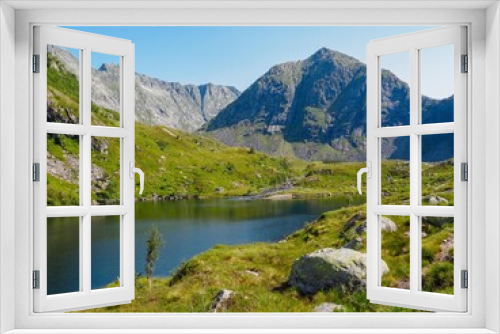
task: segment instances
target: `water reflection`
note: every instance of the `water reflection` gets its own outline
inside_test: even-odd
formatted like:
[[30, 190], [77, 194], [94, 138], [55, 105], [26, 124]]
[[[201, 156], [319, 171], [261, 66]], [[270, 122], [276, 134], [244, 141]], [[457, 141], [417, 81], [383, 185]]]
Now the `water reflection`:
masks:
[[[156, 267], [155, 276], [167, 276], [184, 261], [218, 244], [232, 245], [259, 242], [271, 242], [280, 240], [324, 212], [353, 204], [361, 204], [362, 198], [331, 198], [284, 201], [224, 199], [206, 200], [194, 200], [151, 202], [136, 202], [135, 255], [136, 272], [144, 272], [147, 233], [154, 224], [158, 227], [164, 238], [165, 244]], [[116, 255], [119, 239], [119, 227], [116, 217], [101, 217], [92, 223], [92, 268], [92, 289], [100, 288], [115, 280], [119, 271], [119, 262]], [[68, 218], [54, 218], [48, 226], [49, 240], [49, 269], [48, 273], [52, 291], [64, 291], [79, 282], [57, 279], [65, 276], [72, 267], [59, 265], [78, 258], [78, 247], [56, 245], [51, 238], [63, 238], [74, 241], [64, 245], [73, 245], [78, 242], [78, 237], [67, 223]]]

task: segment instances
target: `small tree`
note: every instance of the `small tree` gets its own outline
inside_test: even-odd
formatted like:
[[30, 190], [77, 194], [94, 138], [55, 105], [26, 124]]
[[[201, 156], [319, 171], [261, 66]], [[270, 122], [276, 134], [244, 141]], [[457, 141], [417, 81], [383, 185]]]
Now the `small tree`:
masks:
[[154, 273], [155, 265], [159, 257], [160, 251], [163, 246], [163, 239], [162, 235], [157, 227], [153, 226], [148, 233], [148, 238], [146, 243], [147, 245], [147, 253], [145, 269], [146, 275], [149, 282], [150, 291], [152, 287], [152, 278]]

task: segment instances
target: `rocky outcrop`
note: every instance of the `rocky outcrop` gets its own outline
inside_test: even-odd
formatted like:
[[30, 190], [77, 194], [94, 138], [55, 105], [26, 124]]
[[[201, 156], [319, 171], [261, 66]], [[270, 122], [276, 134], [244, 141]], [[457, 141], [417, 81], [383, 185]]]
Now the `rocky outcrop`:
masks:
[[78, 184], [79, 180], [79, 160], [74, 156], [70, 154], [64, 153], [64, 160], [60, 160], [51, 154], [47, 152], [47, 173], [57, 178], [62, 179], [70, 183], [74, 184]]
[[214, 312], [222, 312], [227, 310], [231, 305], [234, 300], [234, 296], [235, 294], [233, 291], [225, 289], [221, 289], [217, 294], [212, 301], [211, 306], [211, 310]]
[[[262, 152], [279, 156], [285, 153], [305, 160], [340, 161], [366, 161], [366, 65], [349, 55], [333, 50], [322, 48], [306, 59], [275, 65], [259, 78], [234, 101], [225, 108], [204, 127], [208, 134], [231, 146], [242, 146], [251, 147]], [[381, 118], [382, 126], [395, 126], [409, 124], [409, 86], [390, 71], [383, 69], [381, 75], [382, 86], [381, 93]], [[423, 124], [453, 121], [453, 96], [440, 100], [436, 100], [422, 95], [422, 120]], [[422, 160], [428, 162], [440, 161], [453, 157], [452, 136], [444, 136], [438, 141], [434, 138], [422, 138], [423, 146], [429, 148], [423, 151]], [[388, 139], [387, 148], [381, 152], [383, 158], [408, 160], [410, 147], [406, 137]]]
[[355, 250], [359, 248], [360, 248], [363, 243], [363, 239], [361, 237], [357, 237], [347, 243], [343, 246], [341, 247], [344, 248], [351, 249]]
[[[224, 108], [238, 97], [240, 93], [237, 89], [231, 86], [216, 85], [211, 83], [200, 85], [184, 85], [174, 82], [170, 82], [136, 73], [135, 87], [136, 85], [136, 120], [149, 125], [162, 125], [186, 131], [195, 131], [215, 116]], [[120, 111], [120, 70], [118, 64], [107, 63], [92, 69], [92, 102], [97, 105], [115, 111]], [[50, 47], [49, 52], [60, 61], [51, 63], [57, 69], [62, 66], [69, 72], [79, 76], [79, 69], [78, 60], [72, 53], [65, 49], [57, 47]]]
[[323, 303], [322, 303], [314, 308], [314, 312], [326, 312], [343, 311], [345, 310], [344, 306], [333, 303], [327, 302]]
[[[397, 231], [398, 228], [395, 222], [390, 219], [386, 217], [382, 216], [381, 219], [381, 230], [384, 231], [389, 232], [393, 232]], [[365, 224], [366, 226], [366, 221]]]
[[423, 223], [427, 223], [437, 227], [441, 227], [446, 224], [448, 223], [452, 223], [454, 221], [453, 217], [434, 217], [426, 216], [421, 218]]
[[[350, 218], [348, 222], [344, 226], [344, 231], [354, 228], [355, 232], [359, 235], [366, 232], [367, 225], [366, 216], [363, 214], [356, 214]], [[381, 230], [387, 232], [394, 232], [398, 230], [397, 224], [388, 217], [382, 216], [381, 219]], [[358, 222], [362, 221], [362, 223]]]
[[422, 199], [424, 202], [430, 205], [437, 205], [444, 204], [448, 204], [448, 200], [440, 196], [434, 195], [430, 195], [428, 196], [424, 196]]
[[[333, 288], [342, 289], [340, 288], [355, 289], [364, 287], [366, 283], [366, 265], [367, 263], [366, 254], [350, 249], [343, 248], [339, 249], [325, 248], [306, 255], [298, 259], [293, 265], [288, 281], [289, 285], [297, 288], [299, 292], [306, 295]], [[388, 273], [389, 269], [382, 259], [382, 274]]]

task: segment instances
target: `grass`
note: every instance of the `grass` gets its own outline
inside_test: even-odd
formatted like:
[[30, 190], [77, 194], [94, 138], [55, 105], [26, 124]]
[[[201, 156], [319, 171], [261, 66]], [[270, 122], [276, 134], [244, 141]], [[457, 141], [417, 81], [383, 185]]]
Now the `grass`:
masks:
[[[409, 312], [414, 310], [379, 305], [370, 303], [364, 289], [344, 290], [330, 289], [311, 296], [303, 296], [293, 288], [285, 287], [293, 262], [303, 255], [322, 248], [339, 248], [356, 238], [362, 238], [357, 250], [366, 252], [366, 232], [358, 227], [363, 225], [366, 219], [365, 206], [361, 205], [324, 213], [317, 220], [288, 236], [285, 240], [275, 243], [260, 243], [232, 246], [220, 245], [196, 256], [183, 264], [168, 277], [154, 278], [153, 287], [150, 291], [145, 277], [138, 276], [136, 280], [136, 298], [130, 304], [90, 310], [86, 312], [209, 312], [212, 299], [221, 288], [236, 291], [236, 297], [227, 312], [309, 312], [324, 301], [343, 305], [346, 312]], [[430, 250], [433, 255], [424, 264], [424, 273], [423, 286], [426, 291], [453, 293], [453, 263], [447, 260], [436, 260], [435, 256], [439, 251], [443, 240], [453, 235], [452, 225], [446, 224], [441, 228], [424, 223], [424, 230], [427, 234], [422, 241], [422, 248]], [[409, 239], [406, 233], [410, 227], [408, 217], [390, 217], [399, 228], [394, 232], [384, 232], [382, 244], [382, 257], [391, 269], [383, 278], [383, 285], [404, 288], [409, 276]]]

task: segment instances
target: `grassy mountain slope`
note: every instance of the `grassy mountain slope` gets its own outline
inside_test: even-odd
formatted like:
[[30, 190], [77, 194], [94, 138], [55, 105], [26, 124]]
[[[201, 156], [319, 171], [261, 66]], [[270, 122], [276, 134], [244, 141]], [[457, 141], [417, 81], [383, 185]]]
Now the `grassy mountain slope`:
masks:
[[[293, 288], [285, 286], [294, 261], [305, 254], [326, 247], [338, 248], [357, 238], [361, 238], [358, 250], [366, 252], [366, 233], [357, 233], [356, 228], [363, 224], [365, 207], [359, 206], [325, 213], [316, 221], [287, 237], [285, 241], [277, 243], [258, 243], [247, 245], [228, 246], [222, 245], [196, 256], [182, 265], [171, 277], [154, 279], [151, 291], [145, 277], [136, 277], [136, 298], [129, 304], [92, 310], [88, 312], [209, 312], [211, 300], [222, 289], [235, 290], [235, 298], [227, 312], [310, 312], [321, 303], [330, 302], [345, 306], [345, 311], [356, 312], [397, 312], [410, 310], [372, 304], [366, 298], [366, 290], [342, 290], [332, 289], [320, 292], [312, 296], [303, 296]], [[439, 228], [424, 222], [424, 229], [427, 234], [422, 240], [424, 272], [423, 286], [426, 291], [453, 293], [453, 248], [445, 248], [445, 241], [453, 237], [453, 224], [449, 223]], [[391, 271], [383, 277], [383, 286], [408, 288], [409, 266], [409, 238], [407, 234], [410, 222], [403, 217], [394, 217], [399, 231], [383, 234], [382, 255]], [[348, 223], [354, 220], [354, 225]]]
[[[298, 194], [315, 193], [310, 184], [314, 179], [308, 178], [317, 166], [295, 159], [286, 159], [269, 156], [251, 149], [229, 147], [214, 139], [194, 134], [190, 134], [160, 126], [150, 126], [136, 122], [136, 165], [144, 171], [146, 176], [146, 188], [141, 198], [148, 199], [177, 197], [243, 195], [254, 194], [266, 189], [281, 185], [287, 180], [294, 180], [296, 184], [293, 191]], [[50, 165], [48, 177], [48, 205], [78, 205], [78, 173], [79, 141], [78, 136], [54, 135], [50, 134], [47, 138], [48, 161]], [[79, 86], [77, 77], [65, 68], [64, 64], [49, 54], [48, 71], [48, 109], [47, 120], [51, 122], [79, 123]], [[120, 155], [119, 141], [111, 138], [92, 138], [92, 201], [103, 203], [114, 203], [119, 197], [119, 176], [116, 171]], [[100, 107], [92, 103], [92, 125], [117, 126], [119, 122], [119, 115], [114, 111]], [[353, 166], [350, 173], [332, 179], [330, 185], [313, 186], [321, 193], [344, 192], [343, 184], [349, 183], [350, 193], [356, 193], [350, 181], [359, 166]]]
[[[366, 252], [366, 232], [364, 228], [366, 206], [361, 205], [324, 213], [321, 217], [288, 236], [284, 241], [273, 243], [258, 243], [232, 246], [220, 245], [187, 261], [168, 277], [156, 277], [151, 291], [145, 277], [136, 277], [136, 297], [131, 304], [90, 310], [87, 312], [208, 312], [213, 297], [222, 289], [228, 289], [236, 292], [235, 298], [227, 312], [309, 312], [324, 301], [344, 305], [345, 311], [360, 312], [397, 312], [410, 310], [373, 304], [367, 300], [365, 290], [342, 290], [330, 289], [311, 296], [303, 296], [294, 289], [286, 286], [292, 265], [297, 258], [322, 248], [339, 248], [351, 242], [357, 242], [357, 251]], [[423, 288], [427, 291], [453, 293], [453, 220], [436, 218], [423, 220], [422, 256], [423, 270]], [[396, 232], [382, 232], [382, 257], [391, 270], [384, 276], [382, 285], [408, 289], [409, 265], [409, 217], [390, 216], [398, 228]], [[430, 194], [449, 199], [448, 205], [452, 205], [453, 163], [449, 161], [441, 163], [424, 165], [423, 196]], [[341, 183], [343, 177], [350, 178], [355, 172], [356, 164], [342, 163], [332, 164], [316, 163], [308, 166], [306, 175], [301, 182], [315, 183], [310, 189], [320, 188], [331, 189], [335, 183]], [[389, 180], [383, 184], [384, 200], [388, 203], [402, 204], [407, 199], [404, 195], [393, 190], [409, 189], [406, 165], [401, 160], [384, 164], [384, 179]], [[349, 188], [345, 186], [344, 191], [349, 192]]]

